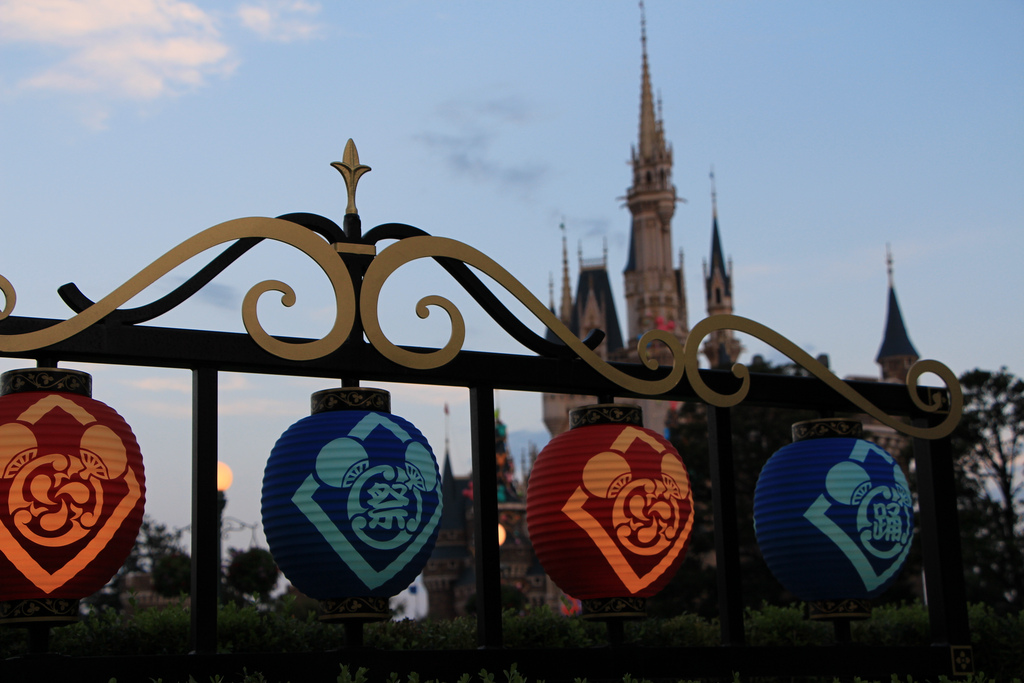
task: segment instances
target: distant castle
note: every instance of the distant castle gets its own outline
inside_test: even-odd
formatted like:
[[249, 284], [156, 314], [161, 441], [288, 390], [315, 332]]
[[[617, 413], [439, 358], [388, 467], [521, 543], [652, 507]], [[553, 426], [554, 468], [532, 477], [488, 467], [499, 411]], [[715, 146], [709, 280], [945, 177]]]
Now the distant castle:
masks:
[[[474, 548], [473, 485], [471, 476], [455, 476], [451, 468], [451, 460], [446, 448], [442, 477], [443, 512], [435, 548], [423, 571], [423, 581], [428, 593], [428, 614], [430, 618], [451, 618], [472, 612], [476, 589]], [[527, 533], [525, 500], [518, 490], [513, 458], [508, 450], [506, 426], [496, 414], [495, 443], [499, 523], [499, 549], [502, 584], [524, 600], [522, 607], [555, 603], [560, 598], [555, 588], [547, 578], [533, 552]]]
[[[567, 240], [563, 231], [560, 303], [557, 314], [572, 333], [582, 339], [598, 328], [606, 334], [595, 352], [606, 361], [639, 362], [635, 342], [650, 329], [668, 330], [685, 344], [689, 330], [682, 251], [677, 268], [672, 262], [671, 222], [679, 199], [672, 181], [673, 156], [671, 146], [666, 142], [660, 104], [655, 108], [647, 54], [646, 25], [641, 23], [642, 62], [639, 136], [630, 156], [634, 176], [625, 198], [632, 218], [628, 256], [624, 274], [627, 337], [623, 337], [607, 267], [607, 249], [601, 259], [579, 261], [575, 295], [571, 287]], [[429, 617], [446, 618], [466, 614], [475, 593], [471, 478], [454, 476], [447, 453], [443, 471], [444, 511], [436, 547], [422, 575], [429, 594]], [[499, 518], [506, 538], [500, 549], [503, 584], [516, 589], [530, 605], [566, 606], [565, 598], [547, 578], [535, 557], [526, 531], [525, 502], [513, 486], [504, 464], [508, 457], [503, 424], [497, 419], [496, 450], [499, 460]], [[908, 369], [919, 357], [908, 337], [894, 290], [891, 254], [888, 259], [889, 291], [886, 329], [875, 361], [881, 366], [881, 382], [905, 382]], [[718, 221], [717, 200], [713, 172], [711, 176], [712, 215], [710, 260], [704, 262], [703, 275], [707, 316], [733, 313], [733, 266], [724, 256]], [[569, 409], [596, 402], [596, 397], [546, 393], [542, 397], [544, 423], [553, 437], [567, 430]], [[731, 330], [717, 330], [707, 337], [701, 350], [712, 368], [728, 367], [735, 363], [744, 349]], [[906, 441], [893, 429], [871, 420], [865, 420], [865, 436], [895, 454]], [[667, 401], [630, 400], [642, 407], [646, 426], [661, 432], [667, 427], [671, 406]], [[673, 362], [666, 347], [660, 344], [649, 351], [662, 365]], [[878, 381], [875, 377], [850, 379]], [[555, 312], [554, 291], [550, 307]]]
[[[672, 182], [673, 156], [671, 145], [666, 142], [660, 100], [656, 111], [647, 53], [646, 26], [641, 26], [642, 61], [639, 136], [631, 154], [632, 181], [625, 198], [631, 217], [629, 252], [624, 274], [627, 337], [623, 341], [607, 267], [607, 254], [600, 261], [580, 261], [575, 298], [571, 293], [567, 247], [564, 232], [561, 300], [558, 314], [562, 322], [575, 334], [583, 339], [594, 329], [604, 330], [606, 337], [596, 351], [606, 361], [640, 362], [635, 344], [642, 334], [656, 328], [671, 332], [683, 344], [689, 333], [683, 258], [680, 250], [678, 267], [674, 266], [671, 223], [679, 197]], [[725, 260], [718, 223], [717, 202], [712, 173], [712, 198], [713, 202], [711, 252], [703, 273], [708, 315], [733, 313], [733, 276], [731, 260]], [[594, 397], [547, 393], [542, 398], [544, 422], [552, 436], [568, 430], [568, 413], [570, 409], [596, 401]], [[701, 349], [712, 367], [728, 367], [737, 360], [743, 349], [731, 330], [720, 330], [709, 335]], [[666, 424], [670, 404], [661, 401], [639, 400], [647, 426], [661, 432]], [[658, 344], [650, 354], [664, 365], [672, 362], [666, 346]]]
[[[606, 333], [596, 352], [605, 361], [640, 362], [635, 343], [647, 330], [665, 329], [685, 344], [689, 330], [683, 257], [680, 249], [678, 266], [674, 266], [671, 223], [679, 197], [672, 182], [673, 158], [671, 145], [666, 141], [660, 102], [654, 105], [647, 52], [646, 25], [641, 26], [642, 61], [639, 136], [631, 154], [632, 182], [624, 198], [631, 215], [629, 250], [624, 274], [627, 337], [623, 338], [607, 266], [607, 249], [601, 259], [585, 260], [580, 253], [575, 296], [571, 287], [567, 242], [563, 224], [561, 296], [557, 312], [553, 290], [550, 307], [573, 334], [584, 340], [596, 328]], [[719, 226], [716, 190], [713, 171], [711, 175], [712, 216], [710, 258], [703, 263], [704, 294], [707, 316], [734, 313], [733, 261], [725, 258]], [[905, 382], [907, 370], [919, 357], [907, 334], [894, 289], [891, 253], [888, 257], [889, 297], [886, 327], [883, 342], [875, 361], [881, 366], [881, 381]], [[546, 393], [542, 397], [543, 420], [552, 437], [568, 430], [568, 414], [571, 409], [595, 402], [596, 397]], [[732, 330], [716, 330], [707, 336], [701, 350], [711, 368], [727, 368], [737, 361], [744, 349]], [[641, 406], [647, 427], [662, 432], [668, 423], [670, 403], [662, 401], [630, 399]], [[667, 347], [659, 344], [650, 353], [662, 364], [672, 363]], [[882, 442], [888, 435], [876, 434]], [[858, 380], [878, 380], [858, 376]]]

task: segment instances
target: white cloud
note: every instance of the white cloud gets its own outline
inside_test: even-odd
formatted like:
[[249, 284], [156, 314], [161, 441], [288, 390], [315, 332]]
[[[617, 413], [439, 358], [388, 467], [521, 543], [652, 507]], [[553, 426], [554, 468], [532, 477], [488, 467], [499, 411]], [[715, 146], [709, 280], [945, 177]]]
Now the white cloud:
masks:
[[296, 420], [304, 415], [296, 413], [296, 406], [294, 402], [280, 400], [269, 398], [255, 398], [237, 401], [219, 401], [218, 406], [218, 415], [222, 417], [231, 416], [235, 417], [244, 416], [265, 416], [274, 417], [294, 415]]
[[231, 73], [235, 65], [230, 48], [220, 37], [212, 17], [194, 4], [180, 0], [0, 0], [0, 43], [33, 45], [61, 55], [58, 61], [22, 78], [22, 88], [108, 94], [120, 97], [147, 100], [174, 94], [204, 85], [209, 76]]
[[124, 381], [121, 383], [142, 391], [159, 392], [165, 391], [186, 394], [190, 394], [192, 390], [192, 385], [189, 377], [143, 377], [143, 378]]
[[[190, 376], [180, 374], [176, 376], [150, 376], [120, 381], [124, 385], [144, 392], [169, 392], [185, 394], [191, 394], [193, 390], [192, 380]], [[218, 390], [222, 392], [242, 392], [254, 390], [259, 390], [246, 376], [236, 373], [221, 373], [219, 377]]]
[[289, 42], [314, 38], [320, 33], [320, 26], [311, 20], [320, 12], [320, 5], [302, 0], [264, 0], [263, 2], [239, 5], [237, 16], [243, 25], [263, 39], [281, 42]]

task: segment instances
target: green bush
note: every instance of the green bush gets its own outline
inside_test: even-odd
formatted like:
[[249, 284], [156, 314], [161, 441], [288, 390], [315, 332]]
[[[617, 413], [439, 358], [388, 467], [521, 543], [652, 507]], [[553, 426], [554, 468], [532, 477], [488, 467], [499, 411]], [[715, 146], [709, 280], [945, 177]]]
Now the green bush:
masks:
[[803, 605], [793, 605], [782, 607], [765, 604], [758, 610], [745, 610], [745, 625], [747, 641], [750, 645], [767, 646], [814, 646], [831, 644], [833, 640], [833, 629], [831, 625], [816, 621], [810, 621], [805, 617]]
[[988, 605], [972, 605], [969, 609], [969, 617], [971, 629], [971, 637], [975, 660], [982, 665], [975, 668], [983, 670], [993, 678], [999, 680], [1008, 680], [1012, 677], [1024, 679], [1024, 611], [1013, 615], [1000, 616]]
[[871, 619], [854, 622], [851, 628], [853, 642], [871, 645], [907, 646], [929, 643], [930, 637], [928, 612], [921, 603], [915, 603], [910, 605], [887, 604], [873, 607]]
[[[187, 654], [190, 622], [189, 608], [174, 604], [161, 609], [138, 610], [132, 617], [108, 609], [92, 608], [80, 622], [51, 630], [51, 651], [71, 656], [162, 654]], [[298, 617], [287, 603], [278, 611], [265, 611], [254, 605], [223, 604], [218, 615], [218, 650], [223, 653], [248, 653], [323, 652], [345, 646], [344, 628], [321, 624], [310, 611]], [[968, 610], [977, 671], [984, 671], [989, 680], [1008, 681], [1024, 677], [1024, 614], [1001, 616], [987, 606], [975, 605]], [[510, 611], [503, 615], [504, 642], [508, 648], [587, 648], [607, 645], [608, 635], [604, 624], [575, 617], [564, 617], [548, 609], [536, 609], [520, 615]], [[466, 617], [450, 620], [402, 621], [367, 624], [363, 630], [365, 646], [385, 650], [471, 650], [476, 648], [476, 619]], [[803, 605], [767, 606], [744, 613], [747, 642], [755, 646], [827, 646], [834, 642], [832, 625], [806, 620]], [[928, 613], [921, 604], [875, 607], [872, 618], [852, 625], [853, 642], [865, 645], [914, 646], [930, 644]], [[627, 643], [649, 647], [686, 646], [717, 646], [720, 642], [718, 621], [685, 614], [677, 617], [630, 622], [624, 631]], [[0, 629], [0, 659], [27, 653], [25, 631], [15, 628]]]
[[718, 619], [708, 620], [693, 614], [685, 614], [674, 617], [661, 619], [647, 619], [629, 624], [626, 629], [627, 640], [632, 643], [642, 644], [651, 647], [686, 646], [692, 647], [705, 646], [716, 646], [720, 644], [720, 628]]

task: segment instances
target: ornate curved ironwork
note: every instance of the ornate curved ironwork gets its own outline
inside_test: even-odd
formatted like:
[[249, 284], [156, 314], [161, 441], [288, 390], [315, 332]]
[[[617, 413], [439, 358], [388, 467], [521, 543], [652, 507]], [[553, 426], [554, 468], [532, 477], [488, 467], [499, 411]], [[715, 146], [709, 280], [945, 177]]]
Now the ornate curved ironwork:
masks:
[[[699, 350], [702, 340], [715, 331], [729, 329], [756, 337], [780, 351], [862, 411], [898, 431], [915, 437], [936, 438], [949, 435], [959, 420], [963, 404], [962, 391], [953, 372], [935, 360], [920, 360], [910, 368], [906, 384], [913, 402], [922, 413], [946, 413], [940, 423], [928, 428], [909, 425], [885, 413], [795, 344], [764, 325], [736, 315], [710, 316], [693, 327], [684, 347], [671, 332], [655, 329], [643, 334], [636, 345], [639, 362], [659, 375], [652, 379], [634, 376], [605, 361], [595, 351], [605, 335], [599, 330], [581, 341], [534, 295], [498, 263], [476, 249], [452, 239], [436, 237], [410, 225], [390, 223], [377, 226], [360, 238], [354, 204], [356, 182], [370, 168], [360, 164], [351, 139], [346, 147], [345, 160], [331, 164], [341, 172], [348, 188], [349, 216], [358, 227], [349, 235], [330, 219], [311, 214], [296, 213], [274, 218], [246, 218], [229, 221], [205, 230], [177, 246], [99, 301], [91, 301], [72, 283], [57, 290], [76, 315], [45, 329], [13, 335], [0, 334], [0, 351], [13, 353], [37, 350], [64, 340], [103, 320], [130, 325], [150, 320], [180, 305], [260, 241], [270, 239], [289, 244], [312, 258], [329, 277], [336, 303], [334, 327], [322, 338], [310, 341], [285, 341], [268, 334], [258, 319], [257, 304], [263, 293], [278, 292], [285, 307], [295, 304], [295, 291], [283, 281], [267, 280], [254, 285], [244, 296], [241, 315], [247, 332], [261, 348], [281, 358], [298, 361], [319, 359], [337, 350], [354, 331], [364, 333], [375, 349], [393, 362], [414, 370], [434, 369], [449, 363], [463, 348], [466, 329], [462, 314], [450, 300], [437, 295], [424, 296], [416, 305], [417, 316], [427, 318], [434, 306], [448, 313], [451, 334], [442, 348], [427, 350], [404, 349], [390, 341], [381, 328], [378, 313], [379, 297], [386, 280], [403, 265], [422, 258], [433, 258], [511, 336], [533, 352], [546, 357], [583, 360], [598, 373], [626, 391], [654, 397], [675, 389], [685, 374], [701, 400], [719, 407], [737, 406], [748, 394], [751, 379], [748, 367], [736, 362], [731, 371], [741, 382], [737, 391], [726, 395], [710, 388], [699, 373]], [[225, 250], [171, 293], [147, 305], [129, 309], [118, 308], [161, 277], [200, 252], [231, 242]], [[538, 335], [515, 316], [470, 268], [482, 271], [515, 297], [561, 341], [556, 342]], [[10, 316], [16, 305], [16, 289], [0, 275], [0, 292], [5, 298], [0, 320]], [[944, 382], [950, 400], [946, 404], [944, 391], [924, 392], [919, 385], [920, 376], [933, 373]], [[669, 349], [673, 363], [664, 369], [648, 353], [649, 346], [657, 340]], [[377, 242], [396, 240], [377, 253]], [[358, 300], [355, 284], [361, 278]], [[345, 254], [361, 256], [353, 262]]]
[[[731, 370], [742, 383], [734, 393], [724, 395], [710, 388], [699, 374], [700, 341], [715, 331], [729, 329], [756, 337], [781, 352], [871, 417], [907, 435], [933, 439], [950, 434], [959, 420], [963, 403], [962, 391], [951, 369], [934, 360], [920, 360], [911, 367], [906, 382], [912, 401], [923, 413], [947, 412], [940, 424], [926, 428], [909, 425], [883, 412], [794, 343], [764, 325], [739, 316], [722, 315], [706, 318], [693, 327], [684, 348], [668, 331], [651, 330], [638, 339], [637, 351], [642, 364], [655, 371], [659, 364], [646, 353], [651, 342], [660, 341], [668, 347], [674, 362], [665, 376], [655, 379], [638, 378], [610, 365], [594, 352], [604, 333], [580, 340], [537, 298], [501, 266], [481, 252], [458, 241], [432, 236], [413, 226], [392, 223], [375, 227], [359, 241], [364, 246], [397, 239], [372, 259], [363, 277], [358, 310], [351, 273], [337, 253], [347, 251], [345, 233], [329, 219], [309, 214], [290, 214], [277, 218], [246, 218], [221, 223], [183, 242], [98, 302], [89, 301], [72, 283], [58, 290], [77, 315], [43, 330], [15, 335], [0, 335], [0, 350], [11, 352], [29, 351], [57, 343], [104, 319], [130, 324], [144, 322], [172, 309], [200, 289], [243, 254], [265, 238], [283, 242], [302, 250], [320, 266], [331, 282], [337, 306], [334, 327], [321, 339], [303, 342], [283, 341], [267, 333], [259, 321], [256, 304], [265, 292], [280, 292], [284, 306], [295, 304], [295, 293], [287, 283], [271, 279], [254, 285], [243, 299], [242, 316], [247, 333], [266, 351], [289, 360], [310, 360], [329, 355], [343, 344], [352, 332], [357, 309], [367, 338], [380, 353], [407, 368], [423, 370], [444, 366], [460, 352], [465, 340], [465, 324], [461, 313], [450, 300], [434, 295], [423, 297], [416, 306], [417, 315], [426, 319], [432, 306], [446, 311], [452, 324], [449, 339], [440, 350], [415, 351], [392, 344], [380, 327], [377, 305], [383, 284], [399, 267], [421, 258], [434, 258], [504, 330], [529, 349], [543, 356], [582, 359], [604, 377], [628, 391], [653, 397], [672, 390], [686, 374], [700, 399], [721, 408], [740, 404], [749, 392], [750, 370], [738, 362]], [[234, 243], [177, 289], [157, 301], [137, 308], [120, 310], [120, 306], [178, 265], [206, 250], [228, 242]], [[528, 328], [469, 269], [469, 265], [487, 274], [531, 311], [562, 343], [550, 342]], [[949, 405], [944, 404], [944, 391], [922, 398], [918, 382], [924, 373], [939, 376], [949, 393]], [[9, 316], [16, 305], [16, 289], [0, 275], [0, 290], [6, 299], [0, 320]]]
[[[755, 321], [735, 315], [716, 315], [704, 319], [692, 328], [686, 343], [685, 362], [691, 385], [702, 400], [719, 407], [737, 406], [749, 392], [750, 378], [749, 368], [738, 362], [731, 367], [732, 373], [741, 380], [741, 387], [733, 394], [721, 394], [710, 388], [699, 375], [697, 351], [701, 341], [711, 333], [721, 330], [733, 330], [758, 338], [782, 353], [830, 387], [859, 409], [882, 423], [910, 436], [931, 439], [943, 437], [951, 433], [959, 421], [963, 406], [962, 390], [954, 373], [946, 365], [934, 360], [919, 360], [909, 369], [906, 383], [911, 399], [920, 410], [929, 413], [948, 412], [938, 425], [926, 428], [909, 425], [885, 413], [831, 372], [828, 368], [798, 346], [775, 331]], [[928, 373], [939, 376], [950, 395], [948, 405], [943, 399], [943, 391], [932, 393], [927, 402], [920, 397], [919, 378]]]
[[[304, 252], [320, 266], [330, 281], [337, 302], [335, 322], [331, 330], [321, 339], [307, 342], [282, 342], [265, 331], [259, 321], [256, 304], [260, 296], [269, 291], [281, 292], [283, 305], [290, 306], [296, 301], [294, 291], [286, 284], [279, 281], [265, 281], [254, 286], [245, 296], [242, 309], [243, 322], [249, 335], [268, 352], [290, 360], [307, 360], [322, 357], [339, 347], [349, 335], [355, 320], [355, 290], [347, 268], [334, 247], [313, 231], [289, 220], [269, 218], [243, 218], [225, 222], [198, 233], [159, 258], [102, 299], [82, 309], [75, 316], [41, 330], [14, 335], [0, 335], [0, 350], [13, 353], [34, 350], [55, 344], [84, 330], [115, 312], [123, 304], [185, 261], [209, 249], [228, 242], [269, 239], [289, 244]], [[0, 320], [9, 316], [14, 308], [16, 293], [9, 281], [0, 276], [0, 288], [6, 300]], [[166, 301], [140, 314], [140, 309], [130, 309], [127, 319], [143, 317], [162, 307], [175, 298], [173, 292]]]
[[[103, 320], [129, 325], [147, 322], [170, 311], [194, 295], [253, 247], [263, 241], [263, 237], [244, 237], [232, 244], [199, 271], [174, 290], [163, 297], [146, 305], [129, 309], [118, 309], [108, 314]], [[332, 243], [342, 242], [346, 240], [344, 232], [336, 223], [322, 216], [305, 213], [290, 213], [277, 218], [295, 223], [321, 235]], [[58, 293], [62, 299], [74, 312], [79, 313], [94, 305], [94, 301], [85, 296], [74, 282], [58, 287]]]
[[0, 320], [7, 318], [13, 311], [16, 305], [16, 292], [13, 286], [7, 278], [0, 274], [0, 292], [4, 297], [4, 307], [0, 311]]
[[370, 264], [363, 278], [360, 300], [361, 321], [368, 339], [377, 350], [390, 359], [406, 367], [423, 370], [440, 367], [451, 361], [461, 349], [465, 335], [465, 326], [461, 314], [451, 301], [435, 295], [425, 297], [418, 302], [416, 311], [420, 318], [427, 318], [430, 306], [437, 306], [447, 313], [451, 322], [451, 336], [442, 348], [428, 351], [414, 351], [394, 345], [382, 331], [377, 314], [380, 292], [387, 279], [401, 266], [421, 258], [452, 259], [472, 266], [488, 275], [513, 295], [554, 333], [578, 356], [603, 376], [627, 390], [646, 395], [657, 395], [673, 389], [683, 376], [684, 364], [678, 361], [684, 352], [675, 336], [665, 330], [653, 330], [644, 334], [637, 343], [640, 362], [653, 371], [659, 367], [657, 361], [648, 355], [647, 348], [653, 341], [660, 341], [667, 345], [677, 361], [663, 378], [651, 380], [635, 377], [613, 367], [580, 340], [541, 302], [505, 269], [483, 253], [463, 243], [447, 238], [419, 235], [404, 239], [382, 250]]
[[[553, 342], [536, 333], [516, 317], [473, 272], [464, 262], [452, 258], [434, 257], [436, 262], [450, 274], [473, 298], [487, 314], [517, 341], [525, 347], [541, 356], [555, 358], [576, 358], [575, 352], [566, 344]], [[396, 223], [378, 225], [365, 234], [363, 241], [374, 244], [387, 240], [400, 240], [418, 236], [430, 237], [429, 233], [411, 225]], [[594, 350], [603, 340], [606, 334], [601, 330], [593, 330], [582, 342], [587, 348]]]

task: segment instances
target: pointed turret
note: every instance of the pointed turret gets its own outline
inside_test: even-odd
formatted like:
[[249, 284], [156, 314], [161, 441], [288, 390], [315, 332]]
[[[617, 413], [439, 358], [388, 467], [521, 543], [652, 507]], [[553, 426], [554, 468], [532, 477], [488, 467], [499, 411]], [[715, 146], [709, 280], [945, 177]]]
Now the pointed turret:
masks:
[[[704, 274], [707, 311], [708, 316], [733, 313], [732, 276], [732, 263], [725, 260], [719, 228], [717, 206], [717, 195], [713, 168], [710, 174], [712, 207], [712, 232], [710, 262], [704, 261]], [[743, 349], [731, 330], [726, 329], [713, 332], [704, 343], [702, 350], [712, 368], [728, 367], [735, 363]]]
[[561, 299], [560, 317], [563, 323], [568, 324], [571, 318], [572, 300], [567, 244], [566, 229], [564, 221], [559, 225], [562, 232], [562, 251], [563, 271], [562, 276]]
[[[727, 298], [731, 299], [732, 291], [731, 262], [728, 267], [723, 253], [719, 228], [715, 193], [713, 189], [712, 194], [713, 211], [712, 236], [710, 259], [710, 268], [705, 264], [705, 284], [708, 295], [708, 310], [710, 316], [712, 308], [721, 307], [723, 301]], [[714, 292], [716, 301], [712, 301], [712, 292]], [[716, 290], [716, 285], [721, 291]], [[729, 307], [731, 313], [731, 301]]]
[[896, 295], [894, 284], [892, 255], [887, 244], [888, 301], [886, 324], [882, 343], [875, 360], [881, 367], [883, 381], [905, 383], [908, 368], [919, 359], [919, 355], [909, 338]]

